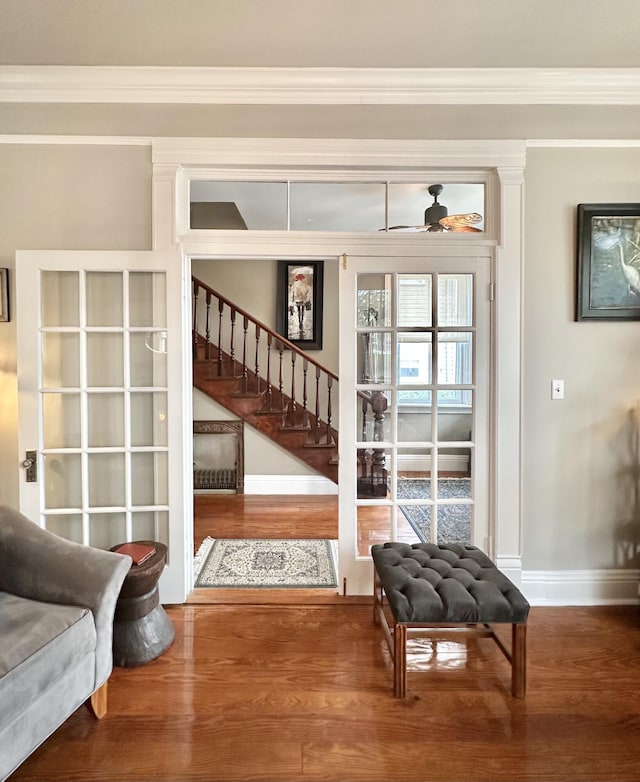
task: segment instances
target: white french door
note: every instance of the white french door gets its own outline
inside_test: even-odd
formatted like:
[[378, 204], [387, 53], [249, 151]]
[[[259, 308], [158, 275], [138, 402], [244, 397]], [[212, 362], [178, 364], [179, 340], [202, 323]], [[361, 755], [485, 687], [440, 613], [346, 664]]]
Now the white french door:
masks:
[[365, 594], [372, 589], [371, 545], [392, 540], [439, 543], [457, 541], [475, 544], [492, 554], [489, 512], [490, 257], [368, 258], [350, 256], [341, 274], [340, 409], [340, 584], [346, 580], [347, 594]]
[[22, 512], [45, 528], [70, 540], [104, 549], [125, 541], [151, 539], [168, 545], [168, 562], [160, 583], [162, 602], [183, 602], [189, 589], [187, 548], [192, 534], [190, 515], [191, 472], [185, 470], [184, 435], [185, 360], [182, 336], [182, 276], [180, 256], [175, 252], [50, 252], [17, 252], [16, 260], [19, 385], [19, 447], [23, 466], [20, 479], [20, 504]]

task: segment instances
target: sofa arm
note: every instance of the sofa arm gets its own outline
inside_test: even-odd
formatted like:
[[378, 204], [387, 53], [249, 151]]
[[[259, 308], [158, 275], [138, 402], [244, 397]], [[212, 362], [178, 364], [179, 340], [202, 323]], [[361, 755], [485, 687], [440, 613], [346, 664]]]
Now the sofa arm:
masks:
[[5, 505], [0, 505], [0, 590], [20, 596], [45, 602], [86, 607], [93, 612], [97, 637], [95, 688], [99, 687], [108, 677], [112, 669], [112, 650], [113, 620], [117, 598], [132, 561], [130, 557], [89, 547], [66, 540], [40, 527], [15, 510]]

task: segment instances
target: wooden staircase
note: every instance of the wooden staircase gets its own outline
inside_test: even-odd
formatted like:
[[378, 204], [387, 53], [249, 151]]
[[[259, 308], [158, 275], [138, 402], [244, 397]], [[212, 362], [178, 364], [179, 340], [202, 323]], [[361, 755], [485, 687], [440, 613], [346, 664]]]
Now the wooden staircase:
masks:
[[333, 424], [333, 400], [337, 391], [338, 377], [303, 351], [199, 280], [193, 277], [193, 378], [194, 386], [319, 473], [338, 483], [338, 433]]

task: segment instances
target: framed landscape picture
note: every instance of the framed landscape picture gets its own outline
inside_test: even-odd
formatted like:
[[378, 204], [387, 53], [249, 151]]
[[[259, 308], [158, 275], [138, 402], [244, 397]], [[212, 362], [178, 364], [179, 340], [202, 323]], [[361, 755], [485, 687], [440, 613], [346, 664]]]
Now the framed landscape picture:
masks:
[[576, 320], [640, 320], [640, 204], [579, 204], [577, 216], [577, 295]]
[[323, 302], [323, 261], [278, 261], [278, 270], [276, 312], [276, 330], [289, 341], [304, 350], [322, 350]]

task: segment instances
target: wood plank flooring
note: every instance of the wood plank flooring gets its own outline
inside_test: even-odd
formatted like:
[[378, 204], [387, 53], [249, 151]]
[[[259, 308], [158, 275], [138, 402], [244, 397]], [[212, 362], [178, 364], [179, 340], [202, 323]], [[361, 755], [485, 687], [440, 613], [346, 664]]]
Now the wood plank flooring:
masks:
[[[108, 714], [98, 723], [84, 707], [75, 712], [10, 778], [11, 782], [395, 782], [636, 782], [640, 779], [640, 607], [532, 608], [528, 630], [528, 691], [524, 701], [510, 696], [510, 667], [491, 640], [462, 643], [417, 641], [409, 656], [408, 697], [399, 701], [392, 696], [392, 665], [381, 629], [373, 624], [371, 598], [345, 598], [309, 590], [195, 590], [206, 594], [186, 605], [166, 608], [176, 630], [175, 642], [161, 658], [138, 668], [115, 668], [110, 681]], [[336, 497], [273, 497], [217, 495], [196, 497], [196, 546], [205, 537], [334, 537], [338, 534]]]
[[532, 608], [529, 626], [529, 682], [525, 700], [511, 698], [509, 666], [491, 641], [422, 645], [421, 656], [411, 656], [406, 701], [392, 697], [392, 668], [381, 631], [373, 624], [370, 605], [324, 606], [187, 605], [167, 608], [176, 631], [175, 642], [161, 658], [138, 668], [115, 668], [109, 684], [109, 713], [100, 723], [84, 708], [79, 709], [15, 772], [10, 782], [196, 782], [352, 782], [515, 782], [637, 782], [640, 778], [640, 615], [637, 607]]

